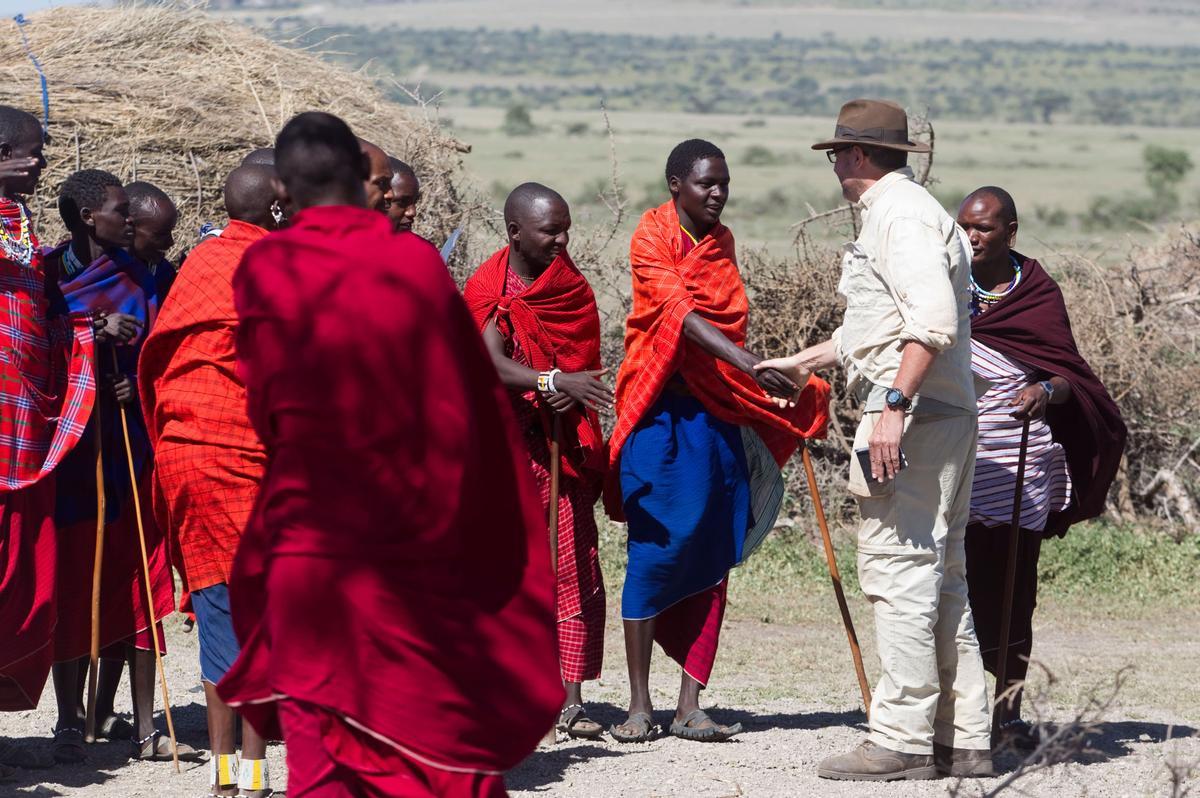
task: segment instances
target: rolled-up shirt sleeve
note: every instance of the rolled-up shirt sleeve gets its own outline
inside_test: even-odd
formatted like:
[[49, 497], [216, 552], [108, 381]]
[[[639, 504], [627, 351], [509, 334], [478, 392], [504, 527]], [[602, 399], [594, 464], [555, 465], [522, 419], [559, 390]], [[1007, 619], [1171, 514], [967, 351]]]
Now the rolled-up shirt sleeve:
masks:
[[839, 365], [845, 367], [847, 360], [844, 352], [842, 348], [842, 334], [843, 326], [839, 325], [833, 332], [831, 336], [831, 340], [834, 348], [835, 357]]
[[900, 217], [891, 222], [886, 231], [880, 266], [888, 274], [885, 280], [904, 322], [900, 341], [916, 341], [938, 351], [953, 347], [957, 340], [959, 315], [955, 293], [950, 274], [950, 255], [945, 240], [938, 229], [913, 217]]

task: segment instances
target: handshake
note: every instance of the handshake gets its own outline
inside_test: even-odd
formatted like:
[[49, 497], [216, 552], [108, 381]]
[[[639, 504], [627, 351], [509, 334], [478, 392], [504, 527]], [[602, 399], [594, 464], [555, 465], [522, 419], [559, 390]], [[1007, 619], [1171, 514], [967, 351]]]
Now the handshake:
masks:
[[[751, 363], [748, 372], [752, 373], [759, 385], [779, 407], [793, 407], [798, 400], [801, 392], [814, 371], [831, 367], [836, 363], [833, 342], [828, 341], [807, 348], [789, 357], [761, 359]], [[757, 357], [750, 353], [746, 353], [752, 358]]]

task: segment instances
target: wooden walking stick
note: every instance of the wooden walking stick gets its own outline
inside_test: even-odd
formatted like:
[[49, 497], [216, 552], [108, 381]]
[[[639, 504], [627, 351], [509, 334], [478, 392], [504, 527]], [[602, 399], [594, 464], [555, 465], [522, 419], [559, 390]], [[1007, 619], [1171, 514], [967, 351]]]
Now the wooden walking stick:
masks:
[[[996, 698], [1000, 698], [1006, 690], [1005, 686], [1012, 611], [1013, 595], [1015, 590], [1016, 562], [1018, 550], [1023, 489], [1030, 421], [1027, 417], [1023, 423], [1019, 453], [1018, 468], [1013, 503], [1003, 596], [1002, 601], [999, 647], [997, 651], [996, 686]], [[1000, 726], [1002, 701], [996, 700], [993, 712], [993, 738], [997, 736]], [[1011, 697], [1007, 700], [1011, 703]]]
[[[97, 694], [100, 639], [100, 600], [101, 578], [106, 521], [106, 498], [103, 465], [103, 444], [101, 424], [101, 405], [100, 392], [98, 389], [93, 414], [96, 461], [97, 523], [92, 586], [90, 655], [88, 677], [88, 694], [85, 717], [85, 741], [92, 744], [96, 739], [96, 720], [95, 705]], [[99, 356], [95, 361], [95, 374], [99, 387]]]
[[[559, 520], [558, 505], [560, 490], [560, 444], [562, 432], [561, 416], [555, 411], [553, 421], [553, 431], [550, 446], [550, 481], [548, 523], [548, 531], [551, 565], [554, 578], [555, 612], [557, 603], [558, 547], [558, 524]], [[543, 738], [542, 743], [550, 745], [556, 743], [557, 720]]]
[[[150, 618], [150, 629], [154, 647], [156, 666], [160, 675], [165, 714], [176, 773], [180, 771], [177, 743], [173, 722], [168, 687], [158, 638], [157, 627], [158, 623], [155, 612], [153, 591], [150, 578], [145, 534], [138, 488], [138, 482], [130, 438], [126, 408], [123, 404], [119, 404], [123, 432], [131, 483], [131, 493], [139, 535], [139, 541], [147, 601], [147, 607]], [[120, 375], [120, 369], [115, 347], [112, 351], [115, 374]]]
[[865, 713], [869, 722], [871, 699], [871, 691], [866, 675], [859, 644], [844, 594], [839, 570], [811, 459], [807, 442], [801, 442], [801, 452], [803, 461], [826, 556], [831, 579], [849, 644], [863, 700]]

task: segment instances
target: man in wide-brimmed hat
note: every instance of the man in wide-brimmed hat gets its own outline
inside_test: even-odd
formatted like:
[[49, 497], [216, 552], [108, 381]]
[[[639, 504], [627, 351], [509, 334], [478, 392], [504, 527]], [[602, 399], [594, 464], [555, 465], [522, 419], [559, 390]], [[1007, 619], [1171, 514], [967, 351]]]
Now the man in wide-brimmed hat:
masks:
[[860, 586], [873, 605], [882, 673], [872, 700], [869, 738], [851, 752], [821, 761], [817, 774], [825, 778], [879, 780], [991, 775], [989, 712], [984, 672], [968, 601], [964, 547], [976, 443], [976, 392], [971, 370], [969, 292], [971, 247], [962, 230], [913, 176], [906, 164], [909, 152], [929, 152], [929, 146], [910, 141], [905, 110], [891, 102], [856, 99], [842, 107], [833, 138], [812, 146], [827, 153], [847, 200], [861, 204], [863, 230], [856, 241], [846, 246], [839, 289], [848, 302], [842, 326], [826, 341], [785, 359], [764, 361], [757, 367], [781, 369], [801, 385], [810, 372], [839, 365], [847, 369], [848, 387], [863, 403], [864, 414], [854, 439], [857, 456], [851, 459], [850, 488], [859, 500], [862, 523], [857, 537]]

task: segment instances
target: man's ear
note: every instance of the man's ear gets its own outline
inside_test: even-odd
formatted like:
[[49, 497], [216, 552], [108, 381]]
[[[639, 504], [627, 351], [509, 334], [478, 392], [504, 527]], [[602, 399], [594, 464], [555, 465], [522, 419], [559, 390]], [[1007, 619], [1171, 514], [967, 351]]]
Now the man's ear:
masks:
[[371, 178], [371, 170], [370, 157], [364, 152], [360, 154], [360, 178], [364, 183]]
[[667, 181], [667, 185], [669, 192], [673, 197], [677, 197], [681, 188], [681, 179], [676, 176], [670, 176]]
[[519, 249], [520, 237], [520, 227], [516, 221], [510, 221], [506, 223], [506, 230], [510, 245], [515, 245], [517, 249]]
[[1009, 226], [1008, 245], [1010, 249], [1015, 246], [1018, 229], [1018, 222], [1012, 221]]
[[94, 228], [95, 224], [92, 209], [88, 207], [82, 207], [79, 211], [79, 216], [82, 223], [89, 228]]
[[287, 208], [290, 204], [290, 195], [284, 182], [278, 176], [272, 176], [271, 182], [274, 198], [282, 206]]

